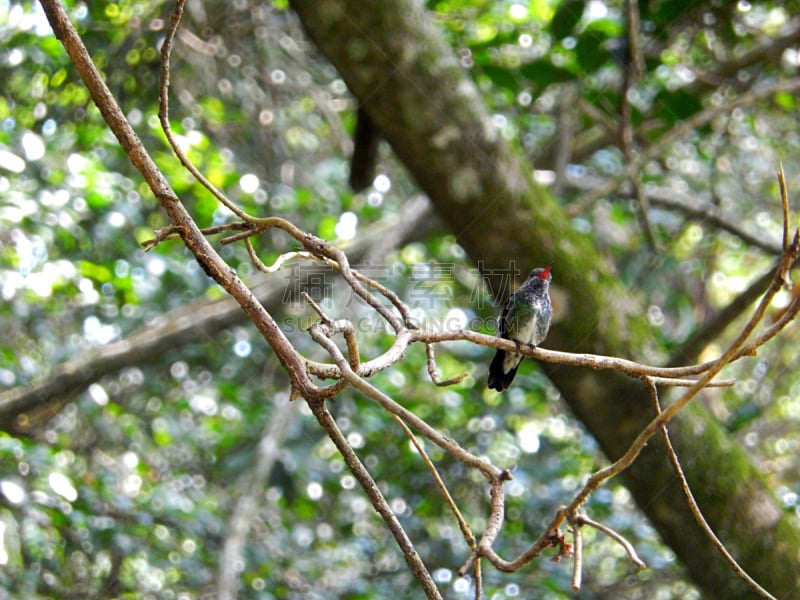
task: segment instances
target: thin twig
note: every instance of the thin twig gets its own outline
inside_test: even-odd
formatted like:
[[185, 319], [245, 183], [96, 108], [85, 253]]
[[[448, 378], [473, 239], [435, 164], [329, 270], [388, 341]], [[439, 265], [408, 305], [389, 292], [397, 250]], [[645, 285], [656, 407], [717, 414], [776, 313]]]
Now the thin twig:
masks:
[[638, 0], [627, 0], [626, 5], [627, 12], [628, 46], [630, 60], [627, 67], [631, 72], [631, 80], [635, 82], [645, 73], [645, 65], [640, 40], [641, 21]]
[[348, 359], [350, 367], [357, 372], [359, 368], [360, 359], [359, 350], [354, 328], [350, 321], [342, 319], [334, 321], [323, 310], [306, 292], [301, 292], [301, 295], [312, 308], [320, 317], [325, 330], [325, 334], [328, 338], [337, 333], [341, 333], [345, 338], [348, 351]]
[[492, 465], [486, 461], [467, 451], [451, 438], [442, 434], [416, 415], [404, 407], [360, 376], [354, 371], [340, 350], [317, 323], [309, 327], [309, 332], [313, 339], [328, 352], [341, 372], [343, 378], [366, 396], [374, 400], [392, 414], [396, 415], [428, 439], [468, 466], [476, 468], [481, 472], [491, 481], [504, 479], [506, 472]]
[[[701, 510], [694, 497], [671, 441], [667, 426], [663, 425], [659, 430], [670, 461], [677, 477], [691, 513], [700, 527], [733, 571], [755, 592], [763, 598], [770, 600], [776, 600], [769, 592], [762, 587], [742, 568], [717, 536], [703, 515]], [[655, 383], [647, 381], [656, 415], [661, 413], [661, 408]]]
[[315, 236], [305, 234], [303, 242], [307, 249], [316, 255], [333, 260], [338, 266], [338, 270], [354, 292], [383, 317], [396, 333], [405, 329], [403, 322], [373, 294], [364, 286], [356, 275], [343, 251]]
[[186, 0], [176, 0], [175, 7], [171, 14], [161, 52], [162, 56], [160, 72], [159, 97], [159, 119], [167, 140], [176, 156], [184, 167], [222, 204], [243, 220], [247, 221], [253, 218], [229, 199], [200, 172], [188, 158], [179, 145], [172, 132], [169, 117], [169, 110], [170, 60], [173, 41], [180, 24]]
[[403, 430], [422, 458], [431, 473], [438, 488], [448, 506], [453, 513], [465, 539], [473, 550], [476, 545], [476, 539], [468, 524], [461, 513], [432, 461], [425, 450], [423, 445], [417, 438], [405, 422], [396, 415], [392, 415], [393, 418]]
[[639, 569], [643, 569], [647, 566], [638, 556], [632, 544], [619, 533], [603, 524], [593, 520], [586, 516], [581, 514], [576, 517], [576, 521], [579, 526], [588, 525], [600, 531], [613, 539], [623, 547], [631, 560]]
[[[473, 553], [477, 546], [477, 541], [469, 525], [466, 521], [435, 466], [422, 445], [407, 425], [397, 415], [392, 415], [393, 419], [399, 424], [422, 458], [431, 473], [438, 488], [445, 502], [455, 517], [463, 536]], [[475, 599], [479, 600], [483, 597], [482, 586], [481, 560], [476, 560], [473, 565], [473, 575], [475, 583]]]
[[322, 309], [311, 297], [306, 291], [301, 291], [301, 296], [311, 307], [318, 315], [322, 320], [323, 324], [329, 325], [334, 321], [328, 317]]
[[755, 301], [763, 294], [770, 284], [774, 276], [773, 271], [768, 271], [759, 277], [725, 307], [713, 316], [708, 322], [689, 337], [675, 352], [668, 362], [666, 366], [674, 366], [694, 361], [700, 353], [708, 344], [709, 340], [716, 339], [735, 321], [752, 306]]
[[644, 67], [639, 41], [640, 31], [639, 9], [637, 0], [627, 0], [628, 60], [624, 65], [624, 70], [620, 93], [620, 140], [623, 153], [627, 163], [627, 175], [633, 188], [637, 204], [637, 216], [645, 239], [650, 249], [654, 252], [659, 252], [659, 246], [650, 217], [650, 209], [648, 197], [645, 193], [641, 181], [641, 173], [636, 160], [636, 153], [632, 119], [633, 107], [631, 100], [631, 93], [643, 71]]
[[156, 237], [150, 240], [146, 240], [141, 244], [145, 252], [148, 252], [167, 239], [175, 239], [180, 237], [180, 228], [175, 225], [170, 225], [156, 230], [155, 231]]
[[374, 507], [384, 521], [400, 547], [409, 567], [424, 591], [428, 599], [442, 599], [429, 571], [421, 559], [409, 537], [381, 492], [379, 487], [348, 442], [346, 438], [339, 428], [335, 420], [326, 407], [323, 401], [310, 401], [309, 406], [320, 425], [326, 432], [343, 457], [350, 471], [359, 483]]
[[296, 251], [284, 253], [277, 257], [271, 265], [267, 265], [262, 262], [257, 255], [249, 239], [247, 239], [246, 246], [251, 258], [258, 269], [265, 273], [274, 273], [281, 269], [285, 263], [295, 258], [301, 258], [310, 260], [314, 260], [316, 257], [309, 253], [304, 251]]
[[[152, 239], [143, 241], [141, 244], [146, 252], [150, 250], [162, 242], [167, 240], [178, 239], [180, 236], [180, 229], [174, 225], [155, 230], [156, 237]], [[232, 222], [200, 229], [203, 234], [207, 236], [221, 233], [225, 231], [245, 229], [252, 229], [251, 224], [240, 222]], [[224, 238], [221, 243], [225, 243]]]
[[[779, 184], [783, 219], [783, 227], [782, 246], [783, 252], [788, 252], [790, 247], [789, 232], [789, 218], [789, 208], [788, 191], [782, 164], [780, 163], [777, 175]], [[786, 277], [783, 278], [786, 282]]]
[[[659, 385], [670, 387], [689, 387], [697, 383], [697, 379], [672, 378], [653, 376], [649, 378]], [[721, 380], [711, 381], [705, 386], [709, 388], [730, 387], [736, 383], [736, 379], [719, 379]]]
[[574, 559], [573, 567], [572, 588], [573, 591], [580, 591], [582, 583], [583, 553], [583, 542], [580, 524], [576, 523], [572, 525], [573, 541], [573, 553]]
[[426, 344], [427, 366], [429, 375], [434, 384], [439, 387], [444, 387], [456, 384], [460, 382], [469, 375], [466, 372], [445, 380], [441, 380], [439, 376], [435, 360], [435, 350], [433, 344]]

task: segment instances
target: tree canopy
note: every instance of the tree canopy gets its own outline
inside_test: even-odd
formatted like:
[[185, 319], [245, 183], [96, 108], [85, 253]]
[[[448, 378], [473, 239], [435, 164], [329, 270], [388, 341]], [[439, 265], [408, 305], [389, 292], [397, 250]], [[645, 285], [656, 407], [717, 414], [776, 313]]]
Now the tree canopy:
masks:
[[[677, 459], [708, 523], [741, 568], [774, 597], [800, 598], [797, 330], [791, 326], [800, 288], [789, 285], [800, 173], [796, 111], [800, 33], [794, 2], [409, 1], [296, 0], [234, 3], [70, 2], [60, 23], [56, 3], [0, 2], [0, 294], [0, 423], [0, 578], [7, 597], [299, 598], [570, 597], [577, 586], [583, 597], [758, 597], [696, 522], [669, 458]], [[553, 328], [505, 394], [486, 389], [500, 304], [533, 267], [553, 264]], [[763, 320], [721, 375], [722, 387], [703, 387], [691, 401], [667, 380], [701, 378], [746, 328], [766, 292]], [[372, 124], [377, 162], [361, 192], [349, 188], [350, 160], [364, 123]], [[617, 478], [589, 478], [619, 463], [649, 425], [653, 433]], [[102, 75], [92, 80], [73, 53], [77, 40]], [[518, 569], [513, 560], [541, 541], [540, 557]], [[655, 415], [681, 406], [667, 424], [673, 455]], [[669, 368], [703, 363], [706, 369], [679, 373]]]

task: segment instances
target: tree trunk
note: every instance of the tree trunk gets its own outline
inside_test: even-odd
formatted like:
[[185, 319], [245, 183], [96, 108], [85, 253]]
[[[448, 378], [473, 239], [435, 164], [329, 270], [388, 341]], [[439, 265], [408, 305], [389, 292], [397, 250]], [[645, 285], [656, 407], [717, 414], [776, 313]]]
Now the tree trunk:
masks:
[[[530, 268], [555, 262], [553, 281], [560, 292], [562, 317], [552, 329], [545, 346], [570, 351], [609, 354], [649, 362], [661, 359], [640, 304], [621, 284], [610, 265], [584, 235], [574, 230], [559, 203], [532, 181], [532, 166], [524, 161], [519, 150], [505, 141], [493, 126], [475, 85], [462, 69], [454, 53], [418, 1], [390, 0], [369, 5], [355, 0], [292, 0], [291, 4], [313, 40], [336, 68], [433, 204], [440, 217], [476, 263], [482, 260], [494, 286], [501, 280], [490, 269], [508, 269], [511, 259], [523, 277]], [[744, 452], [696, 402], [669, 426], [674, 443], [699, 504], [711, 525], [743, 567], [772, 593], [781, 598], [800, 598], [800, 528], [783, 513]], [[624, 477], [625, 483], [660, 534], [687, 567], [694, 582], [711, 598], [746, 598], [750, 592], [724, 562], [693, 520], [660, 442], [654, 439]], [[548, 375], [612, 461], [618, 457], [654, 415], [644, 387], [611, 373], [545, 365]]]

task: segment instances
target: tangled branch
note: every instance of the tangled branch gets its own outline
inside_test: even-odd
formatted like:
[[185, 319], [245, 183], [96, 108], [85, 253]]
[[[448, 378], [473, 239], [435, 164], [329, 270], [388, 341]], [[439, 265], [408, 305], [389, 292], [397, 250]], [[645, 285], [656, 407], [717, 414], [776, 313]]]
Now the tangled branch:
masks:
[[[703, 388], [732, 383], [715, 379], [724, 367], [754, 352], [790, 323], [800, 309], [797, 297], [779, 319], [758, 335], [754, 335], [777, 291], [789, 282], [789, 269], [800, 256], [800, 234], [789, 235], [788, 200], [782, 173], [780, 177], [784, 218], [783, 252], [769, 288], [741, 333], [718, 359], [701, 364], [682, 367], [657, 367], [609, 356], [569, 353], [530, 347], [519, 348], [514, 342], [471, 331], [434, 332], [425, 330], [413, 321], [411, 309], [391, 290], [353, 269], [342, 250], [280, 218], [251, 216], [213, 186], [190, 162], [174, 139], [169, 122], [169, 66], [172, 43], [180, 23], [184, 2], [177, 0], [162, 51], [159, 119], [169, 142], [180, 162], [239, 220], [207, 231], [199, 228], [139, 140], [114, 99], [58, 1], [41, 0], [56, 35], [61, 40], [110, 128], [169, 216], [173, 224], [157, 232], [147, 249], [172, 238], [181, 238], [208, 275], [234, 297], [274, 351], [291, 378], [294, 397], [302, 397], [342, 455], [346, 463], [397, 542], [411, 570], [428, 598], [440, 597], [430, 573], [369, 472], [338, 427], [325, 402], [350, 386], [387, 411], [420, 451], [472, 551], [461, 569], [462, 574], [472, 567], [476, 582], [476, 597], [481, 597], [481, 562], [483, 558], [499, 570], [509, 572], [524, 567], [549, 547], [558, 547], [558, 557], [573, 558], [573, 588], [580, 588], [583, 546], [582, 527], [592, 526], [621, 544], [636, 567], [643, 566], [632, 545], [617, 532], [583, 514], [582, 509], [591, 494], [606, 481], [630, 467], [651, 437], [660, 431], [666, 440], [667, 425]], [[493, 548], [502, 531], [505, 517], [505, 484], [513, 475], [465, 449], [368, 381], [373, 375], [400, 362], [413, 344], [424, 344], [432, 381], [438, 385], [454, 384], [463, 376], [440, 381], [434, 351], [436, 344], [457, 340], [519, 353], [539, 361], [615, 371], [648, 384], [657, 413], [618, 460], [591, 475], [569, 503], [559, 509], [541, 535], [519, 557], [505, 561]], [[307, 296], [306, 300], [321, 319], [309, 328], [308, 334], [330, 356], [330, 362], [311, 361], [300, 354], [257, 298], [220, 256], [206, 236], [221, 233], [229, 234], [220, 244], [244, 242], [256, 267], [269, 274], [296, 258], [315, 260], [336, 270], [355, 294], [380, 316], [393, 333], [393, 344], [380, 355], [362, 362], [355, 328], [350, 320], [330, 317]], [[422, 436], [470, 469], [475, 469], [486, 477], [490, 494], [486, 529], [477, 539], [415, 435]], [[276, 228], [293, 238], [303, 249], [282, 256], [269, 267], [262, 262], [250, 240]], [[677, 401], [661, 411], [657, 387], [670, 385], [688, 388]], [[692, 127], [713, 115], [710, 109], [687, 122], [686, 127]], [[751, 587], [766, 598], [771, 596], [751, 580]], [[666, 144], [684, 131], [680, 128], [661, 142]], [[780, 89], [796, 89], [798, 80], [791, 80]], [[745, 101], [754, 101], [764, 95], [758, 91]], [[650, 148], [634, 166], [654, 153]], [[335, 342], [340, 336], [344, 341], [344, 351]], [[319, 385], [312, 377], [333, 382]], [[748, 579], [740, 567], [735, 572]]]

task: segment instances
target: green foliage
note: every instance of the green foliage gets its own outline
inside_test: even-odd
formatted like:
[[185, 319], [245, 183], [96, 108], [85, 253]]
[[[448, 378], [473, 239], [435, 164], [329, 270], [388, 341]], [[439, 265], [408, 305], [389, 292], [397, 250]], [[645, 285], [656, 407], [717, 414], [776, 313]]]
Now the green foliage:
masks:
[[550, 34], [556, 40], [562, 40], [573, 33], [574, 29], [578, 24], [584, 12], [585, 4], [584, 0], [565, 0], [557, 9], [550, 23]]
[[[231, 511], [252, 472], [265, 427], [288, 399], [287, 378], [252, 326], [239, 326], [194, 345], [172, 348], [61, 398], [66, 404], [53, 414], [33, 415], [26, 433], [0, 435], [0, 582], [8, 597], [199, 597], [212, 594]], [[0, 3], [0, 154], [0, 384], [8, 390], [49, 374], [57, 364], [119, 339], [173, 309], [220, 295], [178, 242], [167, 241], [145, 254], [139, 245], [167, 223], [164, 214], [109, 132], [63, 52], [31, 3]], [[381, 170], [390, 187], [354, 196], [346, 187], [345, 131], [352, 130], [352, 105], [343, 82], [306, 45], [285, 3], [208, 3], [186, 18], [186, 41], [177, 45], [172, 74], [172, 125], [197, 167], [213, 182], [253, 214], [282, 216], [328, 240], [358, 234], [383, 217], [395, 214], [416, 189], [389, 152], [382, 149]], [[623, 161], [613, 139], [601, 147], [579, 146], [584, 137], [615, 134], [623, 65], [611, 44], [626, 36], [622, 4], [577, 1], [524, 3], [454, 0], [427, 3], [477, 79], [493, 114], [503, 117], [502, 134], [519, 140], [537, 167], [551, 167], [546, 158], [559, 133], [556, 111], [565, 88], [577, 89], [576, 103], [592, 108], [581, 113], [571, 167], [585, 182], [622, 176]], [[288, 431], [247, 542], [242, 578], [245, 598], [418, 598], [401, 557], [338, 454], [308, 412], [299, 410]], [[526, 360], [513, 390], [502, 396], [484, 390], [488, 350], [446, 343], [436, 350], [442, 377], [470, 374], [457, 386], [439, 390], [429, 383], [424, 352], [417, 347], [396, 367], [372, 380], [425, 420], [514, 474], [499, 552], [508, 558], [526, 547], [565, 498], [604, 461], [592, 439], [563, 407], [544, 375]], [[640, 293], [662, 355], [674, 350], [771, 263], [734, 237], [662, 208], [651, 215], [664, 251], [655, 257], [645, 250], [633, 203], [615, 195], [574, 211], [575, 221], [617, 265], [621, 277]], [[643, 181], [716, 200], [733, 220], [775, 237], [779, 231], [773, 171], [781, 158], [789, 174], [799, 173], [794, 94], [781, 92], [751, 111], [720, 115], [643, 167]], [[719, 45], [719, 55], [738, 56], [756, 46], [785, 11], [778, 2], [707, 3], [639, 2], [647, 39], [646, 68], [633, 105], [638, 144], [658, 143], [665, 132], [720, 100], [704, 81], [684, 78], [715, 66], [708, 39]], [[71, 14], [113, 92], [165, 175], [202, 227], [228, 222], [229, 215], [182, 167], [166, 145], [157, 122], [158, 53], [169, 5], [126, 1], [73, 4]], [[340, 426], [367, 465], [448, 597], [465, 599], [468, 582], [455, 573], [469, 552], [422, 461], [384, 411], [350, 391], [330, 402]], [[764, 351], [756, 365], [734, 369], [741, 383], [708, 399], [724, 424], [767, 466], [787, 512], [797, 512], [799, 393], [793, 337]], [[454, 237], [438, 235], [390, 252], [377, 279], [409, 302], [426, 325], [465, 321], [478, 331], [491, 332], [497, 308]], [[610, 486], [594, 494], [586, 510], [635, 541], [651, 571], [637, 576], [612, 542], [597, 534], [584, 557], [597, 578], [586, 583], [586, 597], [683, 597], [687, 590], [671, 552], [661, 546], [622, 487]], [[568, 597], [570, 568], [544, 560], [511, 577], [487, 569], [487, 597]], [[486, 483], [435, 448], [426, 447], [476, 533], [485, 527]], [[362, 351], [369, 358], [389, 346], [372, 313], [336, 286], [326, 309], [364, 325]], [[275, 314], [302, 352], [321, 358], [297, 323], [313, 317], [286, 303]], [[265, 263], [297, 246], [285, 236], [273, 233], [254, 242]], [[792, 69], [774, 60], [737, 75], [763, 82], [788, 76]], [[231, 244], [224, 256], [245, 277], [255, 275], [244, 247]], [[576, 189], [566, 190], [564, 206], [581, 206]], [[434, 277], [424, 276], [428, 264], [447, 267]], [[702, 15], [714, 16], [701, 32]]]

